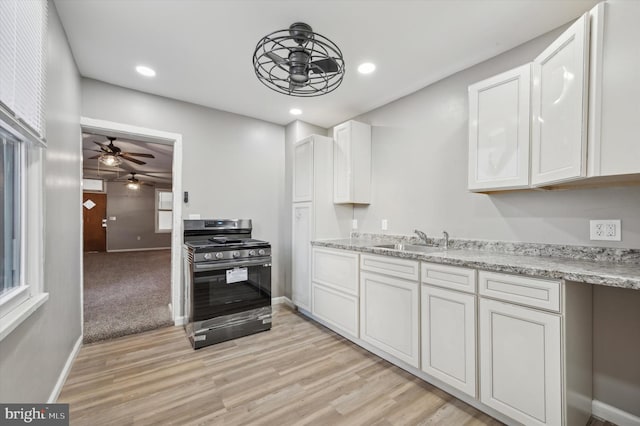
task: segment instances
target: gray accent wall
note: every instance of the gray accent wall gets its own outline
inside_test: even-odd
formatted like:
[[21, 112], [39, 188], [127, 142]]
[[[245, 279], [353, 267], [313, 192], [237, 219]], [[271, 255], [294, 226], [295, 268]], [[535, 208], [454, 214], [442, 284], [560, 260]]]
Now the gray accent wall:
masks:
[[243, 116], [140, 92], [89, 79], [82, 79], [82, 116], [182, 134], [183, 156], [183, 190], [189, 192], [189, 202], [183, 205], [183, 218], [188, 218], [188, 214], [199, 214], [203, 218], [253, 218], [253, 234], [255, 238], [271, 241], [273, 249], [273, 296], [283, 295], [285, 262], [283, 255], [282, 216], [286, 210], [284, 199], [285, 160], [284, 147], [285, 134], [283, 126]]
[[[156, 248], [171, 248], [171, 233], [155, 233], [155, 187], [142, 184], [138, 190], [130, 190], [121, 182], [107, 182], [106, 186], [107, 200], [107, 251], [122, 250], [140, 250]], [[117, 220], [109, 220], [114, 216]]]
[[80, 112], [80, 78], [63, 29], [53, 3], [49, 1], [46, 123], [48, 147], [45, 156], [45, 187], [44, 288], [49, 294], [49, 300], [0, 342], [0, 402], [43, 402], [47, 401], [72, 350], [81, 335], [81, 242], [80, 225], [82, 221], [81, 210], [81, 135], [79, 122]]

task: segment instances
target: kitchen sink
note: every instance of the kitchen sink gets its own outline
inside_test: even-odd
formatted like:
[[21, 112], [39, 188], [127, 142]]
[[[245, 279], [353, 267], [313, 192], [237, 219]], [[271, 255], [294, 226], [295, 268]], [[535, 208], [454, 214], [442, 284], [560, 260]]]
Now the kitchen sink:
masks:
[[440, 247], [420, 245], [409, 244], [399, 243], [393, 244], [387, 244], [375, 245], [372, 247], [377, 248], [413, 252], [428, 253], [441, 252], [445, 250]]

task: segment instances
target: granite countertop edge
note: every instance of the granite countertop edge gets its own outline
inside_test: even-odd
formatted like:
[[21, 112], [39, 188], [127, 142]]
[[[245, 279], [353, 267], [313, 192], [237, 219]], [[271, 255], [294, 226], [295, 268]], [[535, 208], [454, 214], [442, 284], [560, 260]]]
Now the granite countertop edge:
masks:
[[312, 241], [312, 246], [340, 249], [421, 261], [480, 269], [490, 271], [510, 273], [542, 278], [561, 279], [589, 284], [640, 290], [640, 264], [634, 263], [620, 263], [578, 260], [570, 258], [536, 256], [490, 252], [481, 250], [463, 250], [459, 249], [426, 253], [393, 250], [373, 247], [373, 244], [380, 244], [380, 241], [349, 239], [339, 239], [335, 240], [318, 240]]

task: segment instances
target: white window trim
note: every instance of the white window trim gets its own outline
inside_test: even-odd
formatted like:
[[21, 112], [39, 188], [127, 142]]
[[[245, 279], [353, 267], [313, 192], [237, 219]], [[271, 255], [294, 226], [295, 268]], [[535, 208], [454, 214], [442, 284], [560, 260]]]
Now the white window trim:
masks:
[[154, 210], [155, 224], [155, 233], [171, 233], [173, 229], [159, 229], [159, 221], [158, 219], [159, 215], [159, 211], [171, 211], [173, 215], [173, 202], [171, 209], [159, 209], [159, 192], [172, 192], [172, 197], [174, 196], [173, 192], [171, 188], [155, 188], [155, 206]]
[[20, 269], [20, 286], [7, 294], [0, 298], [0, 342], [33, 313], [48, 300], [49, 294], [44, 292], [43, 278], [44, 258], [44, 242], [43, 165], [43, 150], [38, 139], [31, 137], [25, 137], [24, 133], [9, 124], [10, 122], [0, 109], [0, 122], [4, 129], [12, 133], [23, 142], [21, 159], [20, 188], [21, 192], [20, 203], [21, 226]]

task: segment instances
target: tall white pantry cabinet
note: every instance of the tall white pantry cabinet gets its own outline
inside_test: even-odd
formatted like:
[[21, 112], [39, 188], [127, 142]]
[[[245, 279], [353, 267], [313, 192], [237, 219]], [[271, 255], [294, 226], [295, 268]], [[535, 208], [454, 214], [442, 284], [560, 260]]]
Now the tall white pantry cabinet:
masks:
[[335, 205], [333, 201], [333, 180], [334, 144], [333, 139], [318, 135], [312, 135], [295, 143], [293, 159], [292, 218], [292, 301], [298, 308], [311, 312], [311, 241], [320, 238], [339, 238], [350, 233], [351, 206]]

